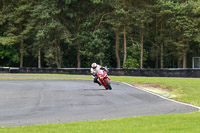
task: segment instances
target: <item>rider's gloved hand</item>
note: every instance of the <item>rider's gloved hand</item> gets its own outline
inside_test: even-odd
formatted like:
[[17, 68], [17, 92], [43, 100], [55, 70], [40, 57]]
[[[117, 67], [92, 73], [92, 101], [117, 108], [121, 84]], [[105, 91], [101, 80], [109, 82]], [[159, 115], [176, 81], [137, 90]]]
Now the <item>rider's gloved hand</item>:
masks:
[[106, 72], [110, 72], [109, 71], [107, 67], [103, 67], [103, 68]]

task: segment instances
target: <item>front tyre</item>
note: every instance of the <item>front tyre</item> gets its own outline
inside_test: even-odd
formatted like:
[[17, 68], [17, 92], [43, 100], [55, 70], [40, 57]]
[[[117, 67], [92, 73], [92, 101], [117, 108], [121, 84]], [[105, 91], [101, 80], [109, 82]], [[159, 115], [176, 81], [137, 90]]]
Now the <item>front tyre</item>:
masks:
[[107, 88], [106, 89], [112, 90], [112, 88], [109, 82], [107, 81], [109, 80], [105, 80], [105, 81]]

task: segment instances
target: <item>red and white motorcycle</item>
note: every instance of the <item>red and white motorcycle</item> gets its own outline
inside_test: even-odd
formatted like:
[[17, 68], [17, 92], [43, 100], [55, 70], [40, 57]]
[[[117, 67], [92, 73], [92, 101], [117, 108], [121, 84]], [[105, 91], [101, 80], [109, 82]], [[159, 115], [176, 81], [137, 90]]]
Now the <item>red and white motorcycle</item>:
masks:
[[105, 88], [107, 90], [112, 90], [112, 89], [111, 85], [110, 80], [106, 71], [102, 70], [98, 73], [97, 74], [98, 78], [100, 82]]

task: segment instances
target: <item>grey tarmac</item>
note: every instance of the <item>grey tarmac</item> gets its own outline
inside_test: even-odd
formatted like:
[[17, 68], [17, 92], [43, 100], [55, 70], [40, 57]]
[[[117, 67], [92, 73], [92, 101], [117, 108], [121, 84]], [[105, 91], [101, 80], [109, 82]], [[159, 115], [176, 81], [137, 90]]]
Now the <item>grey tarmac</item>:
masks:
[[158, 96], [152, 94], [119, 82], [110, 81], [113, 89], [114, 90], [105, 90], [103, 86], [99, 86], [91, 80], [65, 79], [17, 79], [13, 80], [7, 79], [2, 79], [0, 82], [0, 126], [14, 126], [35, 125], [40, 124], [59, 123], [63, 123], [79, 121], [105, 120], [109, 119], [122, 118], [137, 116], [157, 115], [168, 114], [188, 113], [192, 112], [197, 111], [200, 109], [191, 106], [178, 103], [164, 99]]

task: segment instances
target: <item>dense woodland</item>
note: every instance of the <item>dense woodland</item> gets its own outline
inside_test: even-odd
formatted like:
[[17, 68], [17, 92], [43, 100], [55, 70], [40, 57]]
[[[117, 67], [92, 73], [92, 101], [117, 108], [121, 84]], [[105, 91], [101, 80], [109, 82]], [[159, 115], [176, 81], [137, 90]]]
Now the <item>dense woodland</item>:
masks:
[[192, 57], [200, 56], [200, 0], [0, 0], [0, 66], [30, 67], [75, 68], [89, 68], [92, 62], [96, 62], [105, 66], [113, 68], [192, 68]]

